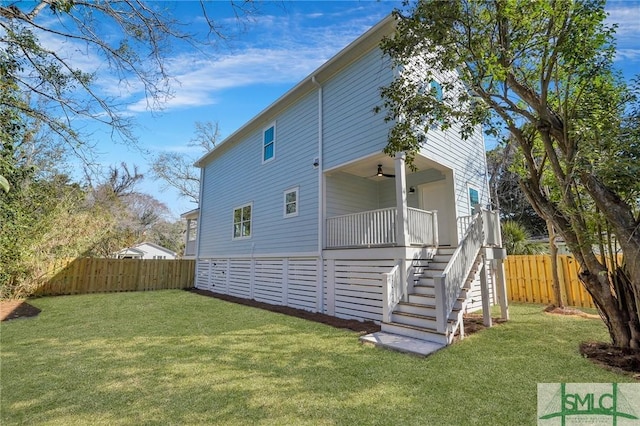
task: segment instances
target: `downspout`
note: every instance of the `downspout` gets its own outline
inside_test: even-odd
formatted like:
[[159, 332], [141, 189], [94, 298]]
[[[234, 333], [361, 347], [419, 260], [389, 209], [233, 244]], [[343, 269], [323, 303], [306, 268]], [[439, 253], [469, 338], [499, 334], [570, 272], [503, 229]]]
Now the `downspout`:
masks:
[[316, 79], [314, 74], [310, 80], [318, 89], [318, 179], [318, 244], [317, 244], [319, 256], [320, 267], [318, 272], [319, 280], [319, 294], [320, 312], [324, 314], [324, 261], [323, 254], [325, 226], [324, 209], [325, 211], [324, 188], [323, 161], [323, 89], [321, 85]]
[[198, 202], [197, 232], [196, 239], [196, 243], [195, 258], [197, 263], [200, 256], [200, 250], [202, 230], [202, 212], [203, 214], [202, 205], [202, 198], [204, 183], [205, 171], [205, 167], [200, 167], [199, 197]]
[[[194, 280], [193, 287], [196, 287], [198, 274], [197, 273], [200, 256], [200, 247], [202, 239], [202, 198], [204, 183], [205, 171], [205, 167], [200, 167], [199, 197], [198, 202], [197, 230], [195, 250], [195, 263]], [[209, 283], [206, 284], [209, 286]], [[207, 279], [211, 279], [210, 277]]]

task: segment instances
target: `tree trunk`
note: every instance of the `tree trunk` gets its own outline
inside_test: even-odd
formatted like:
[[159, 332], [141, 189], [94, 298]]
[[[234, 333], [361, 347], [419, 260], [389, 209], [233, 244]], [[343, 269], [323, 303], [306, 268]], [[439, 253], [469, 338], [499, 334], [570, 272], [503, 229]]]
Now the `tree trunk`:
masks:
[[549, 243], [551, 263], [552, 281], [552, 288], [554, 295], [554, 302], [555, 306], [562, 309], [565, 308], [558, 271], [558, 252], [555, 240], [556, 236], [553, 224], [549, 221], [547, 221], [547, 225], [549, 236]]

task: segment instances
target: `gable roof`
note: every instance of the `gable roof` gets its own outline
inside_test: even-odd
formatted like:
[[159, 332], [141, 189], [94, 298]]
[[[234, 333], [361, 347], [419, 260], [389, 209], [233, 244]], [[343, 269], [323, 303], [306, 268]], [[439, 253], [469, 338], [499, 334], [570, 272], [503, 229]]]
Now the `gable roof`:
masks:
[[118, 254], [122, 253], [126, 253], [127, 251], [142, 254], [146, 253], [143, 246], [149, 246], [161, 251], [165, 252], [176, 257], [176, 253], [166, 248], [150, 242], [143, 242], [133, 246], [125, 248], [117, 252]]
[[395, 18], [390, 14], [318, 68], [287, 92], [216, 146], [210, 151], [194, 163], [195, 167], [202, 167], [212, 159], [232, 145], [271, 122], [274, 118], [301, 97], [328, 80], [338, 72], [377, 46], [384, 37], [391, 34], [395, 26]]

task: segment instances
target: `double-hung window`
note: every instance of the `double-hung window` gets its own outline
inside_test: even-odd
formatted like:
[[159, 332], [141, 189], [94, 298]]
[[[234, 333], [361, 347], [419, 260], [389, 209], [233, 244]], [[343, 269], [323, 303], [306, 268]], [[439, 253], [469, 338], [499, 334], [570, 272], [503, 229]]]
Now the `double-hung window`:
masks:
[[262, 150], [263, 160], [262, 158], [263, 163], [267, 162], [275, 158], [276, 131], [275, 124], [274, 123], [264, 130], [263, 135], [263, 146]]
[[251, 203], [238, 207], [233, 210], [233, 239], [251, 238], [251, 227], [252, 205]]
[[479, 193], [477, 189], [472, 187], [468, 187], [469, 199], [469, 203], [470, 213], [473, 214], [474, 209], [477, 204], [479, 204]]
[[298, 215], [299, 202], [299, 188], [297, 187], [284, 191], [284, 216], [285, 218], [289, 217], [293, 217]]

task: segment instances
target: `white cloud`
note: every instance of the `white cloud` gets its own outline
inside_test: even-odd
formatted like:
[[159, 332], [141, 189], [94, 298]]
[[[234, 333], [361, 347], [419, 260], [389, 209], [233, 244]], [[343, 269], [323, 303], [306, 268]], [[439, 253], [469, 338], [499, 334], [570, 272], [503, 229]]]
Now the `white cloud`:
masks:
[[[174, 95], [162, 105], [165, 110], [214, 104], [217, 98], [216, 93], [222, 90], [259, 84], [291, 83], [292, 86], [319, 66], [362, 33], [364, 24], [353, 24], [333, 27], [321, 27], [303, 30], [299, 27], [294, 31], [261, 32], [262, 36], [256, 41], [247, 42], [245, 48], [236, 50], [220, 56], [208, 58], [200, 53], [188, 53], [175, 56], [167, 61], [167, 71], [180, 83], [173, 86]], [[140, 112], [147, 110], [146, 100], [140, 100], [129, 107], [129, 111]], [[268, 26], [274, 24], [268, 18], [260, 22]]]
[[618, 61], [640, 61], [640, 49], [617, 49], [616, 54], [616, 56], [615, 60]]

